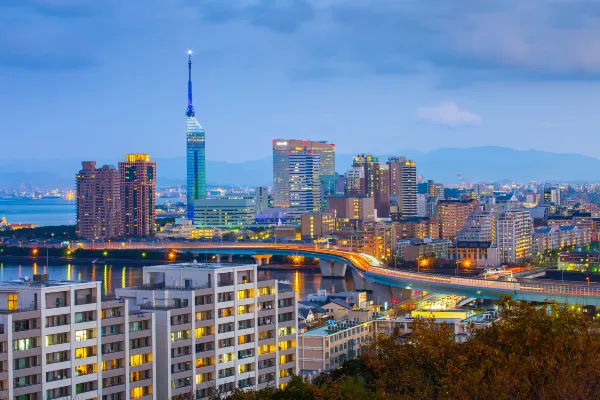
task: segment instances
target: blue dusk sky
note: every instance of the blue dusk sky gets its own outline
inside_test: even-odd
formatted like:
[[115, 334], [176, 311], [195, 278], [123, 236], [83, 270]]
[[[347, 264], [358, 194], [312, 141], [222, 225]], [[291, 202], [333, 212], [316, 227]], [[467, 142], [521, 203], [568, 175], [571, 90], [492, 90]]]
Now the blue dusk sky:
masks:
[[192, 0], [1, 0], [0, 5], [0, 126], [3, 157], [18, 159], [47, 157], [108, 158], [131, 152], [147, 152], [158, 158], [184, 155], [188, 48], [193, 50], [194, 102], [197, 118], [207, 131], [207, 159], [241, 161], [269, 157], [272, 137], [323, 139], [337, 144], [338, 153], [371, 152], [377, 154], [411, 149], [425, 151], [443, 147], [502, 146], [600, 156], [600, 1], [570, 0]]

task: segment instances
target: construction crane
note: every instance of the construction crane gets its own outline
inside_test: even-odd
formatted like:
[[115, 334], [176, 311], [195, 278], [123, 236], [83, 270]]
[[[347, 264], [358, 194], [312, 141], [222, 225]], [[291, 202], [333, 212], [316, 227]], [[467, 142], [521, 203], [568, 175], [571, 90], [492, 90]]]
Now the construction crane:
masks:
[[466, 180], [460, 173], [458, 173], [456, 174], [459, 179], [463, 185], [465, 185], [467, 189], [469, 189], [471, 188], [471, 184], [467, 181]]

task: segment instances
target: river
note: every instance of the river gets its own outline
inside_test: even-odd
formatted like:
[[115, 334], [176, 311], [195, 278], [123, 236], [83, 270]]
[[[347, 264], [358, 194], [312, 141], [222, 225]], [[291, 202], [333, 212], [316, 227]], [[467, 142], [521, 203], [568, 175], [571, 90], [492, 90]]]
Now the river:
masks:
[[[131, 266], [126, 264], [96, 265], [90, 263], [70, 264], [53, 264], [46, 266], [44, 262], [38, 263], [0, 263], [0, 281], [8, 281], [26, 277], [31, 277], [35, 274], [49, 274], [51, 280], [89, 280], [102, 282], [102, 290], [104, 295], [113, 294], [116, 288], [141, 285], [142, 281], [142, 266]], [[274, 279], [288, 283], [298, 293], [300, 300], [305, 300], [308, 294], [316, 292], [320, 289], [325, 289], [328, 293], [354, 290], [354, 285], [350, 273], [343, 279], [335, 279], [323, 278], [318, 270], [310, 268], [305, 271], [299, 270], [259, 270], [258, 276], [259, 280]]]

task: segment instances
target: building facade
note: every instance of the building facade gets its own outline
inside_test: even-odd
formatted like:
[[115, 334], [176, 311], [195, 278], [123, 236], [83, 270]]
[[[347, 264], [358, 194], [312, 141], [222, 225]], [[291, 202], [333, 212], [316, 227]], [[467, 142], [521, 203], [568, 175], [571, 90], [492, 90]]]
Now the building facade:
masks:
[[81, 399], [123, 400], [130, 399], [155, 400], [155, 365], [151, 362], [156, 349], [154, 339], [154, 318], [152, 314], [137, 313], [129, 314], [128, 302], [115, 300], [101, 301], [100, 282], [70, 281], [49, 281], [46, 275], [36, 275], [30, 282], [25, 280], [0, 283], [0, 303], [5, 305], [0, 317], [0, 325], [3, 329], [0, 335], [0, 366], [0, 398], [37, 400], [74, 398]]
[[272, 145], [273, 153], [273, 205], [277, 208], [290, 208], [290, 157], [297, 154], [311, 153], [318, 156], [319, 168], [318, 167], [317, 183], [320, 187], [319, 177], [322, 175], [335, 175], [335, 145], [327, 143], [326, 141], [316, 141], [289, 139], [273, 139]]
[[456, 245], [448, 247], [449, 258], [467, 268], [474, 267], [497, 267], [500, 263], [498, 249], [491, 241], [458, 241]]
[[191, 57], [191, 52], [188, 52], [189, 56], [188, 65], [188, 103], [186, 111], [186, 153], [187, 175], [187, 218], [191, 220], [194, 218], [194, 201], [206, 198], [206, 169], [205, 136], [205, 131], [196, 119], [195, 112], [192, 100], [192, 87], [191, 70], [192, 66]]
[[496, 235], [500, 261], [504, 263], [517, 263], [522, 261], [526, 258], [532, 256], [533, 248], [533, 221], [528, 211], [509, 211], [499, 215], [497, 219], [497, 235]]
[[250, 388], [283, 387], [297, 371], [296, 349], [297, 337], [297, 307], [295, 291], [275, 280], [257, 281], [257, 265], [227, 264], [204, 264], [190, 263], [145, 267], [143, 271], [143, 286], [116, 289], [117, 296], [124, 298], [144, 312], [154, 312], [156, 323], [157, 363], [156, 368], [159, 378], [156, 388], [157, 398], [173, 400], [190, 396], [200, 399], [216, 395], [223, 395], [237, 388], [245, 389]]
[[77, 233], [79, 237], [90, 240], [99, 239], [108, 239], [120, 236], [120, 203], [119, 174], [116, 168], [106, 165], [100, 168], [96, 168], [96, 161], [83, 161], [82, 168], [76, 176], [76, 183], [77, 201], [76, 205], [77, 221]]
[[301, 234], [303, 239], [314, 239], [333, 234], [335, 227], [335, 219], [331, 213], [306, 213], [301, 216]]
[[156, 228], [155, 200], [156, 178], [156, 162], [151, 162], [148, 154], [125, 154], [126, 160], [123, 162], [119, 162], [120, 184], [120, 201], [121, 205], [120, 210], [121, 214], [120, 221], [122, 225], [121, 232], [123, 236], [130, 237], [145, 237], [154, 236]]
[[472, 199], [463, 200], [449, 199], [444, 200], [439, 200], [437, 203], [437, 218], [439, 222], [440, 230], [440, 238], [453, 241], [456, 239], [456, 233], [464, 226], [467, 221], [469, 216], [475, 205], [476, 201]]
[[264, 210], [269, 209], [269, 196], [267, 187], [256, 187], [254, 193], [254, 198], [256, 213], [260, 213]]
[[321, 163], [319, 154], [308, 151], [304, 151], [288, 155], [289, 177], [289, 207], [302, 213], [309, 212], [317, 212], [321, 210], [322, 190], [322, 186], [320, 178]]
[[328, 211], [333, 214], [336, 219], [362, 220], [366, 222], [374, 221], [375, 217], [374, 204], [374, 200], [372, 197], [353, 195], [346, 196], [331, 196], [328, 200]]
[[215, 228], [238, 229], [247, 227], [253, 223], [255, 214], [256, 206], [253, 199], [237, 199], [217, 198], [213, 199], [196, 200], [194, 208], [194, 224], [203, 228]]

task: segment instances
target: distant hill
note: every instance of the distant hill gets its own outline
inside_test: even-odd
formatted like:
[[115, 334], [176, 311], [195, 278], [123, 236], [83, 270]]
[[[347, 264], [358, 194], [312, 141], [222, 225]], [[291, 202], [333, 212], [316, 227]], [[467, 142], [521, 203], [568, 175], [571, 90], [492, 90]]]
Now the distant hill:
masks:
[[[555, 153], [533, 150], [522, 151], [509, 148], [488, 146], [469, 148], [442, 148], [428, 152], [408, 151], [399, 151], [393, 154], [380, 155], [380, 160], [385, 162], [390, 155], [405, 156], [416, 161], [418, 174], [437, 182], [448, 183], [458, 183], [457, 173], [462, 174], [467, 181], [474, 182], [513, 181], [525, 183], [531, 181], [591, 181], [596, 182], [600, 181], [600, 159], [577, 154]], [[24, 162], [0, 161], [0, 188], [16, 187], [21, 183], [28, 183], [45, 188], [74, 186], [74, 175], [80, 168], [80, 160], [72, 159], [38, 160]], [[207, 184], [227, 184], [252, 186], [261, 185], [270, 185], [272, 181], [272, 157], [267, 157], [259, 160], [240, 162], [207, 161]], [[156, 158], [159, 184], [185, 184], [185, 156], [171, 158]], [[336, 157], [336, 168], [341, 174], [351, 166], [352, 155], [339, 153]], [[98, 164], [118, 164], [119, 156], [112, 159], [98, 160]]]

